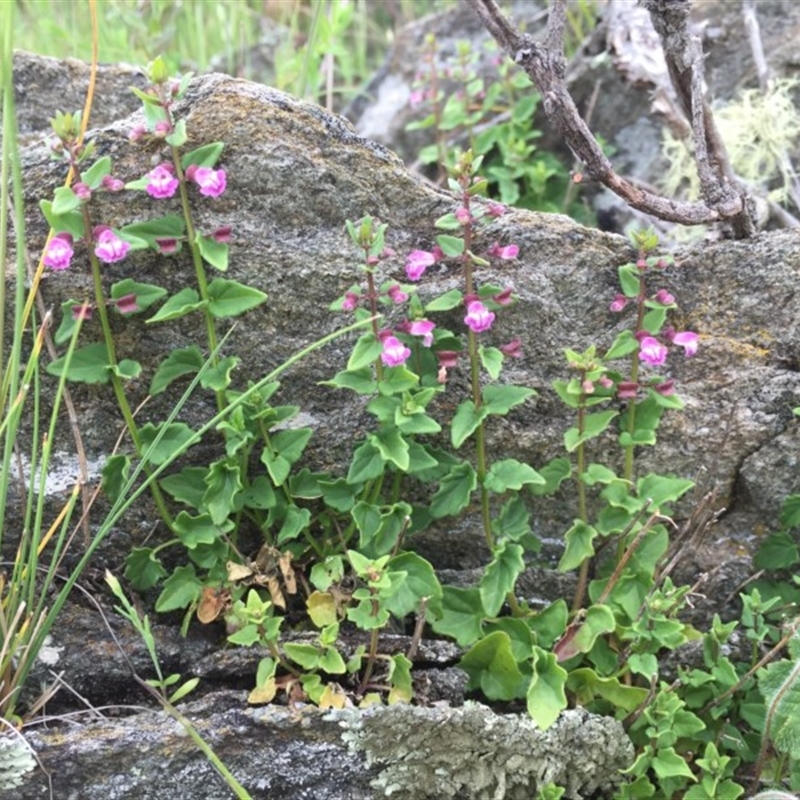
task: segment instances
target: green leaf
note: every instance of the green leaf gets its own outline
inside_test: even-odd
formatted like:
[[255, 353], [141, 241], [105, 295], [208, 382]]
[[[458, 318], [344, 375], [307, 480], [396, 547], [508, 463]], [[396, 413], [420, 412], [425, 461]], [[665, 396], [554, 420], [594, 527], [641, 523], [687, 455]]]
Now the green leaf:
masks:
[[564, 441], [566, 450], [570, 452], [574, 451], [581, 443], [598, 436], [606, 430], [610, 423], [618, 414], [614, 409], [585, 415], [583, 419], [583, 432], [579, 431], [577, 427], [570, 428], [564, 435]]
[[758, 569], [776, 570], [790, 568], [800, 563], [800, 551], [795, 537], [787, 531], [770, 534], [761, 544], [754, 559], [754, 566]]
[[197, 579], [194, 566], [190, 564], [182, 567], [176, 568], [171, 576], [164, 582], [163, 589], [155, 605], [156, 613], [163, 613], [187, 607], [198, 600], [202, 589], [202, 583]]
[[360, 500], [354, 507], [351, 513], [360, 534], [359, 544], [361, 553], [370, 558], [376, 558], [387, 554], [394, 549], [401, 533], [408, 523], [408, 519], [411, 513], [411, 506], [404, 502], [399, 502], [391, 506], [380, 507]]
[[189, 466], [183, 468], [180, 472], [163, 478], [159, 482], [160, 486], [175, 500], [190, 506], [198, 510], [202, 508], [202, 499], [207, 487], [205, 481], [206, 469], [201, 467], [193, 467]]
[[442, 589], [442, 617], [432, 620], [431, 625], [436, 633], [453, 638], [460, 647], [467, 647], [475, 642], [481, 635], [482, 629], [481, 625], [485, 615], [478, 588], [470, 588], [464, 589], [445, 585]]
[[412, 673], [411, 675], [412, 662], [405, 656], [401, 653], [391, 656], [389, 664], [389, 679], [391, 686], [388, 699], [389, 705], [399, 702], [403, 702], [407, 703], [411, 701], [414, 695]]
[[[518, 542], [532, 532], [529, 519], [530, 515], [527, 506], [519, 495], [515, 495], [504, 504], [499, 515], [492, 520], [491, 527], [499, 540], [506, 538]], [[534, 546], [529, 542], [523, 542], [532, 551], [539, 550], [538, 546]]]
[[[570, 671], [567, 681], [567, 686], [577, 699], [578, 703], [585, 706], [592, 702], [595, 698], [599, 697], [611, 703], [614, 707], [630, 713], [646, 701], [649, 693], [646, 688], [627, 685], [615, 677], [600, 677], [593, 669], [585, 668], [581, 668]], [[655, 656], [650, 655], [651, 660], [656, 661]]]
[[508, 594], [513, 592], [517, 578], [524, 569], [523, 550], [522, 546], [513, 542], [505, 542], [495, 549], [492, 560], [485, 568], [479, 584], [480, 593], [483, 606], [489, 616], [497, 616], [505, 601]]
[[618, 268], [619, 281], [624, 294], [629, 298], [634, 298], [639, 295], [641, 282], [642, 277], [635, 264], [625, 264]]
[[651, 512], [655, 511], [664, 504], [675, 501], [688, 491], [694, 486], [694, 481], [685, 479], [663, 476], [651, 473], [637, 481], [637, 494], [642, 500], [651, 499]]
[[126, 556], [124, 575], [137, 591], [146, 591], [153, 587], [161, 578], [165, 577], [167, 573], [158, 559], [153, 548], [141, 547], [136, 547]]
[[181, 159], [181, 168], [185, 171], [188, 167], [193, 165], [201, 167], [213, 168], [217, 162], [224, 148], [224, 142], [214, 142], [202, 146], [184, 154]]
[[431, 499], [429, 510], [432, 517], [437, 518], [456, 515], [468, 505], [471, 494], [477, 487], [477, 473], [467, 461], [453, 467], [447, 475], [441, 479], [438, 489]]
[[111, 368], [112, 373], [123, 380], [129, 380], [137, 378], [141, 372], [142, 367], [140, 363], [129, 359], [124, 359]]
[[165, 141], [172, 147], [177, 149], [183, 146], [188, 139], [186, 128], [186, 120], [182, 118], [175, 123], [174, 130], [165, 137]]
[[107, 458], [102, 470], [101, 487], [103, 491], [109, 498], [112, 502], [116, 502], [120, 497], [129, 477], [130, 473], [131, 461], [129, 457], [125, 455], [112, 455]]
[[494, 462], [485, 477], [484, 486], [490, 491], [501, 494], [509, 490], [520, 490], [523, 485], [545, 485], [545, 479], [530, 466], [515, 459], [505, 459]]
[[207, 236], [198, 236], [195, 241], [199, 251], [203, 259], [217, 270], [225, 272], [228, 268], [229, 256], [229, 247], [227, 243], [217, 241], [212, 235]]
[[660, 748], [652, 759], [652, 767], [657, 776], [662, 779], [669, 778], [684, 777], [695, 780], [695, 776], [689, 767], [684, 757], [678, 755], [673, 747]]
[[384, 473], [385, 463], [378, 449], [369, 441], [364, 441], [354, 452], [346, 480], [350, 484], [359, 484], [379, 477]]
[[346, 388], [363, 395], [373, 395], [377, 390], [377, 383], [369, 366], [356, 370], [347, 370], [341, 371], [335, 375], [333, 379], [326, 381], [322, 381], [320, 385], [325, 385], [340, 388]]
[[291, 467], [301, 456], [313, 432], [312, 428], [300, 428], [281, 431], [270, 438], [270, 447], [265, 447], [262, 452], [261, 459], [276, 486], [282, 486], [289, 474]]
[[383, 345], [372, 332], [361, 335], [357, 340], [347, 364], [347, 371], [356, 371], [368, 366], [375, 362], [380, 356], [383, 350]]
[[468, 690], [480, 689], [489, 700], [511, 700], [521, 697], [526, 692], [525, 680], [513, 655], [510, 637], [504, 631], [495, 631], [474, 644], [461, 660], [459, 665], [469, 676]]
[[533, 651], [533, 672], [526, 695], [528, 713], [542, 730], [548, 729], [557, 719], [560, 714], [568, 706], [565, 690], [567, 679], [567, 672], [558, 663], [554, 654], [547, 652], [540, 647], [534, 646]]
[[667, 313], [667, 308], [663, 307], [651, 308], [644, 316], [642, 322], [642, 329], [655, 336], [661, 331], [666, 321]]
[[153, 316], [146, 320], [147, 324], [172, 320], [185, 316], [203, 307], [206, 304], [200, 300], [199, 295], [193, 288], [187, 287], [170, 297]]
[[40, 208], [48, 223], [55, 233], [67, 232], [71, 234], [76, 241], [84, 236], [84, 226], [82, 214], [78, 211], [72, 211], [62, 215], [55, 214], [52, 209], [52, 202], [44, 200], [40, 201]]
[[554, 641], [562, 635], [567, 625], [569, 613], [567, 605], [563, 599], [559, 599], [540, 611], [533, 617], [527, 620], [528, 625], [536, 638], [536, 643], [545, 648], [551, 648]]
[[639, 350], [641, 343], [637, 340], [632, 331], [626, 329], [618, 335], [605, 355], [605, 360], [608, 361], [627, 356]]
[[441, 611], [442, 588], [431, 564], [425, 559], [413, 552], [405, 552], [391, 558], [387, 565], [388, 570], [406, 573], [406, 578], [392, 595], [385, 600], [385, 606], [398, 620], [420, 610], [422, 598], [427, 599], [427, 614], [438, 615]]
[[460, 403], [451, 422], [451, 442], [455, 448], [459, 448], [477, 429], [488, 414], [487, 406], [482, 406], [477, 411], [473, 401], [468, 399]]
[[570, 477], [572, 470], [572, 466], [570, 460], [565, 457], [556, 457], [538, 470], [538, 474], [546, 481], [543, 485], [531, 484], [530, 489], [535, 496], [542, 496], [553, 494], [559, 487], [563, 481]]
[[571, 623], [564, 634], [554, 647], [553, 651], [560, 662], [568, 660], [576, 655], [589, 652], [600, 635], [614, 631], [616, 626], [614, 615], [610, 608], [604, 605], [593, 605]]
[[480, 344], [479, 349], [479, 357], [482, 365], [492, 380], [497, 380], [501, 372], [504, 359], [502, 352], [498, 348], [492, 347], [486, 347]]
[[240, 465], [236, 459], [223, 459], [211, 464], [204, 478], [207, 489], [203, 497], [203, 504], [210, 514], [211, 518], [215, 524], [222, 525], [230, 515], [241, 509], [242, 501], [241, 495], [243, 488]]
[[66, 371], [67, 380], [91, 384], [110, 382], [111, 374], [108, 351], [104, 343], [95, 343], [75, 350], [68, 365], [66, 355], [59, 358], [47, 365], [46, 370], [49, 374], [59, 377]]
[[490, 385], [483, 390], [483, 403], [482, 410], [495, 415], [505, 415], [514, 407], [537, 394], [535, 390], [526, 387], [507, 385]]
[[241, 360], [236, 356], [228, 356], [218, 361], [217, 364], [205, 370], [200, 380], [200, 385], [204, 388], [213, 391], [223, 391], [229, 387], [232, 381], [231, 374]]
[[71, 187], [62, 186], [55, 189], [52, 205], [52, 212], [54, 215], [61, 216], [77, 210], [81, 205], [81, 200], [77, 196]]
[[[214, 524], [209, 514], [202, 514], [193, 516], [182, 510], [174, 519], [174, 530], [185, 547], [191, 550], [201, 544], [212, 544], [221, 536], [222, 528]], [[231, 528], [232, 524], [225, 527]]]
[[436, 237], [436, 241], [439, 246], [446, 257], [458, 257], [462, 255], [464, 251], [464, 238], [446, 234], [441, 234]]
[[579, 567], [583, 561], [594, 556], [594, 549], [592, 543], [597, 534], [597, 529], [577, 518], [565, 535], [566, 547], [558, 565], [559, 571], [566, 572]]
[[400, 471], [406, 471], [409, 465], [408, 444], [399, 430], [395, 426], [379, 428], [377, 433], [370, 435], [370, 441], [379, 452], [384, 461], [394, 463]]
[[463, 293], [457, 289], [452, 289], [439, 296], [425, 305], [425, 313], [447, 311], [460, 306], [463, 302]]
[[[148, 464], [159, 465], [174, 457], [177, 452], [183, 450], [189, 440], [193, 437], [194, 433], [185, 423], [163, 423], [155, 426], [151, 423], [147, 423], [139, 429], [143, 456], [147, 455]], [[159, 435], [158, 443], [154, 444]]]
[[133, 314], [143, 312], [150, 306], [165, 296], [168, 292], [163, 288], [155, 285], [137, 282], [129, 278], [112, 284], [110, 295], [112, 299], [117, 300], [123, 297], [133, 294], [136, 296], [136, 300], [137, 310], [129, 313]]
[[150, 394], [155, 395], [161, 393], [176, 380], [186, 375], [191, 375], [199, 372], [204, 363], [201, 351], [195, 344], [191, 346], [174, 350], [159, 364], [152, 379], [150, 387]]
[[132, 235], [144, 240], [151, 249], [159, 249], [155, 239], [181, 239], [185, 234], [185, 223], [182, 217], [175, 214], [169, 214], [162, 217], [142, 222], [129, 224], [122, 228], [121, 232]]
[[800, 495], [794, 494], [788, 496], [785, 500], [780, 513], [780, 521], [782, 525], [788, 528], [797, 527], [800, 523]]
[[288, 506], [281, 528], [277, 536], [277, 545], [281, 546], [286, 543], [295, 539], [309, 526], [311, 519], [311, 515], [309, 509], [295, 506]]
[[769, 737], [777, 749], [795, 759], [800, 758], [800, 716], [796, 713], [800, 702], [800, 682], [798, 678], [798, 663], [795, 655], [795, 661], [783, 660], [771, 664], [759, 674], [758, 687], [767, 704], [772, 720], [769, 730]]
[[87, 171], [81, 173], [81, 181], [85, 184], [92, 190], [97, 189], [100, 185], [104, 177], [110, 174], [112, 163], [110, 157], [105, 156], [97, 160]]
[[267, 294], [259, 290], [244, 285], [235, 281], [217, 278], [208, 285], [209, 303], [209, 311], [215, 318], [222, 318], [238, 316], [266, 301]]

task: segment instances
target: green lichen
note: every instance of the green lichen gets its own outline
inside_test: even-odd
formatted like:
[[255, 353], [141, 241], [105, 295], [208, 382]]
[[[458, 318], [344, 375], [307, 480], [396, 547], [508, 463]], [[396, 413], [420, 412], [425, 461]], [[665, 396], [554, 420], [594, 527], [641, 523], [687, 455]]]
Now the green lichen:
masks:
[[369, 765], [379, 767], [379, 776], [372, 784], [383, 796], [399, 800], [447, 800], [528, 800], [549, 784], [565, 787], [564, 800], [610, 796], [620, 781], [619, 771], [633, 763], [633, 748], [620, 723], [610, 718], [594, 716], [582, 710], [565, 711], [554, 725], [544, 732], [526, 715], [499, 715], [481, 704], [469, 703], [460, 708], [443, 707], [423, 708], [401, 704], [358, 711], [353, 709], [333, 712], [345, 730], [342, 737], [351, 749], [365, 754]]
[[23, 781], [23, 776], [35, 768], [36, 763], [26, 742], [19, 736], [8, 735], [0, 737], [0, 792], [20, 786]]

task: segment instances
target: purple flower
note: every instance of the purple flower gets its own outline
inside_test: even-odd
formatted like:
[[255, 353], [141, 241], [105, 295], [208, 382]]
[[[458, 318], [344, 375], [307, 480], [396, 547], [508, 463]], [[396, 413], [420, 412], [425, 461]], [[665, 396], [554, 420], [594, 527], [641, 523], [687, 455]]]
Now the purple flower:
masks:
[[138, 311], [137, 297], [135, 293], [131, 293], [123, 296], [114, 301], [119, 312], [125, 314], [133, 313]]
[[72, 317], [75, 321], [82, 320], [88, 320], [92, 318], [93, 308], [89, 303], [84, 303], [72, 306]]
[[500, 350], [505, 356], [515, 358], [522, 358], [521, 341], [518, 337], [505, 344], [500, 346]]
[[475, 333], [479, 333], [488, 330], [492, 325], [495, 318], [495, 314], [491, 312], [479, 301], [476, 300], [469, 303], [468, 308], [468, 312], [464, 319], [465, 324]]
[[675, 393], [674, 383], [676, 382], [672, 379], [671, 379], [664, 382], [654, 386], [654, 390], [663, 396], [669, 396]]
[[498, 218], [506, 213], [507, 209], [505, 205], [493, 201], [489, 201], [486, 206], [486, 212], [490, 217]]
[[664, 364], [668, 352], [666, 347], [660, 342], [652, 336], [644, 336], [640, 342], [639, 359], [647, 364], [651, 366], [659, 366]]
[[622, 311], [626, 307], [628, 300], [623, 294], [617, 293], [609, 306], [609, 310], [614, 313], [618, 313]]
[[622, 400], [635, 399], [639, 388], [637, 383], [633, 382], [620, 382], [617, 386], [617, 397]]
[[192, 178], [198, 185], [202, 195], [214, 198], [218, 197], [223, 194], [226, 188], [226, 174], [224, 170], [216, 170], [206, 167], [198, 167], [194, 170]]
[[388, 288], [387, 293], [388, 297], [392, 300], [393, 303], [398, 304], [405, 302], [409, 299], [408, 293], [404, 292], [399, 284], [396, 283]]
[[213, 233], [213, 237], [217, 242], [222, 243], [231, 243], [231, 234], [232, 230], [231, 226], [224, 226], [219, 228]]
[[674, 296], [672, 295], [666, 290], [662, 288], [658, 290], [654, 296], [654, 300], [659, 303], [663, 305], [670, 305], [674, 304], [675, 300]]
[[85, 202], [90, 200], [92, 195], [90, 187], [86, 184], [82, 182], [76, 182], [72, 187], [73, 192], [80, 200]]
[[175, 238], [156, 238], [155, 242], [159, 249], [162, 255], [169, 255], [178, 251], [178, 240]]
[[443, 253], [439, 247], [435, 246], [432, 251], [414, 250], [408, 255], [405, 266], [405, 270], [409, 280], [416, 281], [420, 280], [426, 269], [434, 264], [443, 257]]
[[111, 228], [106, 227], [100, 230], [99, 234], [96, 235], [96, 244], [94, 252], [98, 259], [106, 263], [113, 263], [122, 260], [126, 255], [130, 248], [130, 244], [117, 236]]
[[384, 365], [388, 367], [403, 365], [411, 354], [411, 350], [407, 347], [394, 336], [388, 335], [383, 340], [383, 350], [380, 357]]
[[168, 198], [173, 196], [178, 187], [179, 183], [178, 179], [174, 175], [174, 168], [168, 164], [160, 164], [153, 169], [148, 175], [149, 180], [146, 189], [147, 193], [151, 196], [158, 199]]
[[62, 233], [53, 237], [48, 244], [45, 253], [43, 261], [46, 266], [55, 270], [61, 270], [69, 268], [74, 251], [72, 245], [72, 236], [67, 233]]
[[672, 342], [684, 348], [684, 355], [688, 358], [694, 356], [697, 350], [698, 344], [698, 335], [695, 333], [686, 331], [686, 332], [675, 333], [671, 338]]
[[345, 293], [342, 303], [342, 310], [347, 311], [352, 311], [358, 306], [360, 297], [357, 293], [350, 291]]
[[496, 242], [488, 249], [487, 254], [488, 256], [505, 260], [515, 259], [518, 255], [519, 251], [519, 247], [514, 244], [507, 245], [502, 247]]
[[422, 337], [424, 347], [431, 347], [433, 340], [432, 330], [436, 327], [435, 323], [424, 319], [422, 320], [416, 320], [408, 323], [404, 326], [409, 334]]
[[101, 184], [104, 189], [110, 192], [118, 192], [124, 190], [124, 183], [121, 179], [115, 178], [110, 175], [107, 175], [103, 177]]
[[504, 306], [510, 305], [514, 301], [513, 295], [513, 291], [510, 287], [505, 289], [501, 292], [493, 296], [492, 300], [499, 305]]

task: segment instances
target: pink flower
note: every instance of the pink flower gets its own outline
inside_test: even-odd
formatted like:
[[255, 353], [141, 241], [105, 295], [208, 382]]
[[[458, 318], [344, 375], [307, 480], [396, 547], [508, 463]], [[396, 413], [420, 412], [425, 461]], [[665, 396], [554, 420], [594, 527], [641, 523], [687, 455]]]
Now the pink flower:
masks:
[[135, 142], [142, 138], [147, 133], [146, 129], [144, 125], [135, 125], [130, 131], [128, 135], [129, 141]]
[[168, 198], [173, 196], [178, 187], [179, 183], [178, 179], [174, 175], [174, 168], [168, 164], [160, 164], [153, 169], [148, 175], [149, 180], [146, 189], [147, 193], [151, 196], [158, 199]]
[[45, 253], [43, 261], [46, 266], [55, 270], [61, 270], [69, 268], [74, 251], [72, 245], [72, 236], [67, 233], [62, 233], [53, 237], [48, 244]]
[[684, 348], [684, 355], [688, 358], [694, 356], [697, 350], [698, 344], [698, 335], [695, 333], [687, 331], [674, 334], [671, 339], [672, 342]]
[[506, 213], [507, 209], [505, 205], [493, 201], [489, 201], [486, 206], [486, 212], [490, 217], [498, 218]]
[[216, 170], [205, 167], [197, 167], [193, 174], [193, 179], [198, 185], [202, 195], [214, 198], [218, 197], [223, 194], [226, 188], [226, 174], [224, 170]]
[[654, 296], [654, 300], [659, 303], [663, 305], [672, 305], [675, 301], [675, 297], [666, 290], [662, 288], [658, 290]]
[[159, 138], [164, 138], [171, 133], [173, 129], [171, 124], [167, 120], [163, 120], [156, 123], [153, 128], [153, 135]]
[[411, 354], [411, 350], [407, 347], [395, 337], [390, 335], [383, 339], [383, 350], [380, 357], [384, 365], [388, 367], [403, 365]]
[[110, 192], [118, 192], [124, 190], [124, 182], [121, 180], [108, 175], [103, 177], [101, 184], [103, 188]]
[[155, 242], [159, 249], [162, 255], [167, 255], [172, 254], [178, 251], [178, 241], [174, 238], [156, 238]]
[[343, 302], [342, 303], [342, 310], [347, 311], [351, 311], [355, 309], [358, 305], [360, 297], [357, 293], [350, 291], [345, 293]]
[[418, 89], [411, 92], [409, 98], [409, 106], [414, 107], [422, 103], [425, 99], [425, 93], [422, 89]]
[[505, 356], [515, 358], [522, 358], [521, 343], [521, 339], [515, 338], [505, 345], [501, 345], [499, 349]]
[[617, 386], [617, 397], [622, 400], [635, 399], [638, 391], [638, 384], [634, 382], [620, 382]]
[[447, 368], [453, 368], [457, 365], [458, 357], [458, 351], [449, 351], [443, 350], [435, 352], [440, 365], [441, 366]]
[[106, 227], [100, 230], [96, 237], [96, 244], [94, 252], [98, 259], [106, 263], [113, 263], [122, 260], [126, 255], [130, 248], [130, 244], [121, 239], [115, 234], [111, 228]]
[[502, 247], [496, 242], [488, 249], [487, 254], [488, 256], [507, 260], [515, 259], [518, 255], [519, 251], [519, 246], [512, 244]]
[[424, 319], [422, 320], [417, 320], [407, 323], [405, 327], [409, 334], [422, 337], [424, 347], [431, 347], [433, 340], [432, 330], [436, 327], [435, 323]]
[[82, 182], [76, 182], [72, 187], [74, 194], [82, 201], [89, 201], [92, 195], [90, 187], [86, 184]]
[[436, 263], [442, 255], [441, 250], [436, 246], [433, 251], [413, 250], [407, 257], [405, 266], [405, 270], [409, 280], [416, 281], [420, 280], [426, 269]]
[[138, 311], [137, 297], [135, 293], [131, 293], [123, 296], [114, 301], [119, 312], [125, 314], [133, 313]]
[[468, 209], [462, 206], [455, 211], [455, 217], [458, 222], [463, 226], [465, 226], [471, 222], [472, 218], [470, 213]]
[[72, 306], [72, 318], [77, 321], [80, 320], [88, 320], [92, 318], [93, 309], [89, 302]]
[[609, 306], [609, 310], [614, 313], [621, 312], [626, 307], [628, 300], [624, 295], [619, 293], [615, 295], [613, 300]]
[[409, 299], [408, 293], [404, 292], [399, 284], [395, 283], [387, 290], [388, 297], [396, 304], [403, 303]]
[[504, 306], [510, 305], [513, 301], [513, 291], [510, 287], [495, 295], [492, 298], [492, 300], [499, 305]]
[[585, 394], [593, 394], [595, 390], [595, 386], [592, 380], [587, 379], [582, 382], [581, 386], [582, 390]]
[[666, 347], [660, 342], [652, 336], [644, 336], [640, 342], [639, 359], [647, 364], [651, 366], [659, 366], [664, 364], [668, 352]]
[[659, 384], [654, 386], [655, 391], [664, 396], [669, 396], [675, 394], [674, 383], [675, 383], [673, 379], [671, 379]]
[[231, 234], [232, 230], [231, 226], [224, 226], [219, 228], [213, 233], [213, 237], [217, 242], [222, 243], [231, 243]]
[[479, 333], [488, 330], [492, 325], [495, 318], [495, 314], [489, 311], [481, 302], [476, 300], [469, 303], [468, 308], [468, 312], [464, 319], [465, 324], [475, 333]]
[[613, 381], [605, 375], [602, 375], [597, 382], [603, 389], [609, 389], [613, 387]]

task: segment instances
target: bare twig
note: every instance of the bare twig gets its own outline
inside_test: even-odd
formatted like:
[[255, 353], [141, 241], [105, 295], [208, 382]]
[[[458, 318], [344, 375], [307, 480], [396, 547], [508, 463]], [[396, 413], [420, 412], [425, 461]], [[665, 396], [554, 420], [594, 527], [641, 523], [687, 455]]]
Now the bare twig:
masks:
[[[754, 230], [745, 191], [729, 175], [730, 170], [709, 110], [705, 111], [702, 95], [694, 97], [702, 81], [692, 77], [700, 68], [702, 55], [697, 41], [684, 33], [692, 44], [687, 57], [685, 75], [688, 82], [684, 95], [695, 135], [701, 136], [702, 146], [708, 154], [708, 168], [704, 165], [704, 202], [683, 202], [666, 198], [640, 188], [618, 175], [579, 113], [565, 85], [565, 60], [563, 52], [563, 35], [566, 17], [564, 0], [552, 0], [544, 44], [537, 42], [529, 35], [521, 33], [502, 13], [494, 0], [466, 0], [495, 40], [530, 77], [541, 95], [545, 112], [574, 154], [585, 166], [585, 172], [588, 177], [603, 184], [634, 208], [664, 220], [690, 225], [729, 221], [736, 236], [750, 236]], [[647, 0], [648, 7], [661, 5], [665, 0]], [[696, 116], [691, 113], [692, 107], [698, 109]]]

